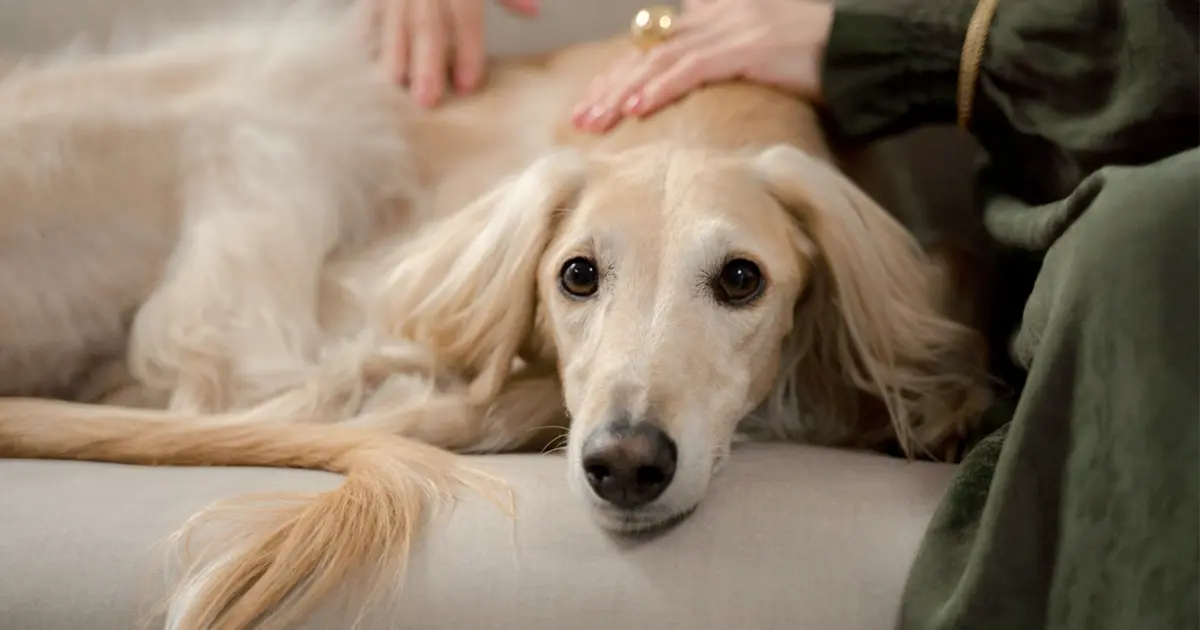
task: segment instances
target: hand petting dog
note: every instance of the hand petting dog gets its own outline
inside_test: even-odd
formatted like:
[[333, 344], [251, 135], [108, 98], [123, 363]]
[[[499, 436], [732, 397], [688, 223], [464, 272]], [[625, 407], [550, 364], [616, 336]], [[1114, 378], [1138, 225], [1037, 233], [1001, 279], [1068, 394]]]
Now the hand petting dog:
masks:
[[[450, 82], [453, 90], [461, 94], [473, 92], [484, 82], [486, 68], [483, 0], [375, 0], [374, 17], [380, 29], [380, 58], [396, 82], [408, 86], [417, 103], [425, 107], [437, 106], [443, 100]], [[532, 17], [540, 11], [540, 0], [496, 0], [505, 8], [517, 14]]]
[[820, 66], [833, 18], [833, 5], [827, 1], [807, 0], [683, 0], [684, 11], [672, 26], [669, 40], [647, 52], [632, 51], [592, 81], [585, 95], [573, 110], [572, 121], [581, 130], [599, 132], [607, 131], [625, 116], [646, 116], [705, 84], [740, 78], [785, 89], [811, 102], [821, 101]]
[[[788, 90], [812, 102], [821, 101], [820, 66], [833, 17], [833, 5], [825, 0], [683, 0], [683, 12], [673, 27], [670, 40], [648, 52], [632, 51], [594, 79], [573, 112], [572, 120], [579, 129], [598, 133], [608, 130], [624, 117], [648, 115], [707, 83], [742, 78]], [[417, 103], [430, 108], [443, 102], [449, 82], [456, 93], [467, 94], [477, 89], [485, 80], [486, 58], [482, 0], [375, 0], [374, 18], [380, 28], [380, 57], [397, 83], [408, 86]], [[511, 12], [530, 17], [538, 16], [541, 0], [495, 0]]]

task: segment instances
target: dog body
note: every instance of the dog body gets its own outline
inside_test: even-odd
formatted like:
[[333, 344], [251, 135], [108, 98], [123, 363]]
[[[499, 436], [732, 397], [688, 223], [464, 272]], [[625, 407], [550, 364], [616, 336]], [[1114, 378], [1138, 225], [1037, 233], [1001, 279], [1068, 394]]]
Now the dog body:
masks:
[[16, 69], [0, 82], [0, 135], [8, 147], [0, 171], [0, 394], [26, 397], [0, 400], [0, 455], [168, 464], [301, 466], [345, 473], [346, 485], [252, 525], [190, 566], [167, 620], [172, 628], [238, 627], [291, 620], [367, 557], [399, 563], [426, 503], [457, 483], [488, 486], [444, 450], [483, 452], [543, 446], [568, 424], [568, 479], [606, 528], [633, 532], [680, 519], [697, 506], [738, 429], [825, 444], [875, 446], [892, 440], [918, 452], [950, 443], [989, 400], [973, 332], [944, 315], [942, 276], [903, 228], [838, 170], [810, 106], [768, 88], [732, 83], [702, 89], [659, 114], [593, 138], [569, 130], [565, 113], [589, 79], [627, 49], [622, 40], [585, 44], [542, 57], [496, 61], [483, 93], [419, 111], [373, 65], [363, 10], [295, 5], [187, 29], [128, 50]]

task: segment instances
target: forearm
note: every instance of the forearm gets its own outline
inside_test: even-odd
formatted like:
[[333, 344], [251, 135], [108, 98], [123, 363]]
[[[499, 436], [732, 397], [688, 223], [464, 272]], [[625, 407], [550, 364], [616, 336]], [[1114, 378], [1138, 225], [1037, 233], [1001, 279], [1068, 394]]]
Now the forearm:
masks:
[[822, 89], [830, 131], [842, 139], [869, 140], [903, 131], [922, 124], [953, 122], [955, 115], [956, 88], [963, 40], [977, 0], [840, 0], [837, 8], [823, 62]]
[[[990, 24], [973, 91], [974, 100], [968, 128], [994, 158], [998, 152], [1017, 161], [1032, 149], [1044, 158], [1037, 168], [1059, 171], [1063, 180], [1047, 188], [1063, 194], [1084, 174], [1107, 163], [1147, 163], [1195, 145], [1200, 127], [1195, 0], [1000, 0]], [[954, 122], [956, 115], [956, 93], [964, 39], [978, 0], [839, 0], [823, 64], [822, 84], [831, 134], [842, 139], [867, 141], [925, 124]]]

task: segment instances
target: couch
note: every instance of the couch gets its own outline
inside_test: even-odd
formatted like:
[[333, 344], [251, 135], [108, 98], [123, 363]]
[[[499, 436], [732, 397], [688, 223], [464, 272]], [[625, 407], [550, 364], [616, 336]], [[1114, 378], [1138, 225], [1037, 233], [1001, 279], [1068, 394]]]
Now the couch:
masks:
[[[639, 629], [876, 630], [892, 626], [907, 571], [924, 529], [953, 471], [951, 466], [800, 445], [770, 444], [739, 448], [698, 513], [671, 531], [650, 541], [622, 541], [600, 532], [566, 488], [563, 457], [511, 454], [479, 458], [479, 464], [511, 481], [519, 503], [515, 522], [470, 496], [430, 525], [414, 552], [402, 591], [376, 603], [362, 626], [426, 630]], [[192, 514], [217, 499], [264, 491], [311, 491], [335, 487], [340, 477], [320, 472], [247, 468], [148, 468], [96, 463], [0, 460], [0, 628], [7, 630], [95, 630], [131, 628], [165, 591], [163, 540]], [[181, 16], [199, 8], [243, 0], [0, 0], [0, 55], [54, 50], [81, 33], [100, 40], [125, 18]], [[913, 204], [899, 210], [918, 233], [928, 232], [969, 203], [970, 146], [951, 129], [928, 129], [882, 145], [911, 185]], [[545, 0], [544, 17], [536, 23], [515, 19], [489, 6], [489, 48], [495, 53], [528, 52], [622, 31], [642, 1], [632, 0]], [[348, 628], [351, 622], [333, 601], [303, 625], [311, 630]]]

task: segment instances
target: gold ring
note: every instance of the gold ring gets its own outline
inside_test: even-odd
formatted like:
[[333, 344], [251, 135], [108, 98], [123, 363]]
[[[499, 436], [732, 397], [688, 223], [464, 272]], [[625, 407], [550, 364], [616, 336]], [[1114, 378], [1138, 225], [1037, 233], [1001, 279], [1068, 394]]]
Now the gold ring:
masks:
[[631, 37], [635, 45], [644, 52], [669, 39], [675, 26], [677, 17], [676, 12], [673, 7], [660, 5], [645, 8], [637, 12], [631, 24]]

